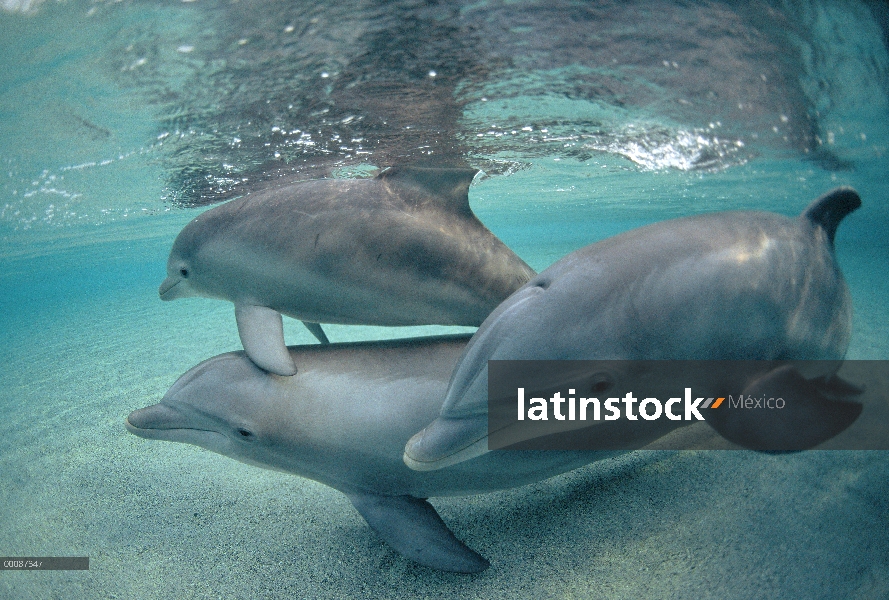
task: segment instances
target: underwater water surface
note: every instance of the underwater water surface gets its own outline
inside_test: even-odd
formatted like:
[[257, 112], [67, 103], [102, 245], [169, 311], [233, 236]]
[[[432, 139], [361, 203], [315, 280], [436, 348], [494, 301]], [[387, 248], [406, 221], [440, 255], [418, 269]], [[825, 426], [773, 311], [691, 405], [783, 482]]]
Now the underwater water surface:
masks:
[[[401, 558], [371, 531], [341, 493], [313, 481], [251, 467], [192, 446], [144, 440], [126, 433], [122, 421], [132, 410], [158, 402], [180, 374], [213, 355], [241, 348], [230, 303], [198, 298], [162, 303], [157, 294], [172, 241], [183, 226], [208, 206], [287, 179], [370, 177], [385, 166], [415, 162], [469, 165], [481, 170], [469, 192], [471, 207], [481, 221], [537, 271], [584, 245], [647, 223], [709, 211], [751, 209], [797, 215], [816, 197], [841, 184], [857, 188], [863, 205], [838, 228], [835, 254], [849, 285], [854, 311], [849, 359], [889, 359], [889, 9], [881, 2], [795, 0], [754, 2], [304, 2], [208, 1], [41, 2], [9, 0], [0, 4], [0, 485], [0, 554], [7, 556], [90, 556], [90, 571], [0, 571], [0, 596], [9, 598], [402, 597], [889, 597], [889, 456], [883, 451], [765, 455], [742, 451], [636, 452], [523, 488], [465, 498], [432, 500], [455, 535], [493, 562], [488, 572], [470, 576], [435, 572]], [[391, 328], [324, 325], [331, 341], [395, 338], [471, 329], [440, 327]], [[316, 343], [300, 323], [285, 318], [285, 338], [291, 345]]]

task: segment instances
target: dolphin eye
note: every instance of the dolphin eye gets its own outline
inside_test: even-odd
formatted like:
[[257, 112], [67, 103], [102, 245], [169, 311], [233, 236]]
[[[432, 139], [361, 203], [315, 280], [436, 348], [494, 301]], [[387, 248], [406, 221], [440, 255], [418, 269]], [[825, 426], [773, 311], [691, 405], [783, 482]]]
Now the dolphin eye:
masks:
[[181, 268], [179, 272], [183, 278], [187, 278], [189, 274], [189, 272], [187, 268]]
[[597, 373], [592, 377], [591, 384], [591, 392], [598, 394], [606, 391], [612, 387], [613, 382], [608, 374], [604, 373]]
[[236, 431], [243, 439], [251, 439], [255, 436], [252, 432], [247, 429], [243, 428], [237, 428]]

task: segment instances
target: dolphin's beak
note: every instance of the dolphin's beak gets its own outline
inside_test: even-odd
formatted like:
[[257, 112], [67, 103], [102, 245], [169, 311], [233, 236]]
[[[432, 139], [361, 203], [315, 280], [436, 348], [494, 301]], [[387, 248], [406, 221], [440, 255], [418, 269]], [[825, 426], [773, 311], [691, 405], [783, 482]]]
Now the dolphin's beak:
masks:
[[159, 430], [183, 429], [189, 427], [185, 416], [179, 411], [169, 405], [161, 404], [151, 406], [134, 411], [126, 418], [125, 425], [130, 432], [141, 437], [152, 438], [158, 437]]
[[162, 403], [134, 411], [125, 420], [126, 429], [133, 434], [146, 439], [188, 443], [203, 447], [222, 454], [226, 454], [226, 437], [218, 431], [208, 428], [204, 428], [191, 417], [174, 407], [166, 404]]
[[455, 419], [440, 417], [436, 419], [425, 428], [407, 441], [402, 458], [405, 464], [412, 469], [418, 471], [432, 471], [456, 464], [484, 454], [488, 452], [488, 442], [487, 415]]
[[182, 279], [178, 277], [168, 276], [162, 283], [159, 288], [159, 295], [162, 300], [172, 300], [179, 297], [174, 290], [178, 284], [182, 282]]

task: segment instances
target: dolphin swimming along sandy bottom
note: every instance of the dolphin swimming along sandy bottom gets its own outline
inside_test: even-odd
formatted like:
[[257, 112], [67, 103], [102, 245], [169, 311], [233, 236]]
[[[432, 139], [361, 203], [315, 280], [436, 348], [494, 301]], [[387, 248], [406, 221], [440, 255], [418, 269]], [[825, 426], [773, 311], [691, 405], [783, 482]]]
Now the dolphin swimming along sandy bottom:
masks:
[[421, 564], [446, 571], [475, 572], [487, 568], [489, 562], [455, 538], [426, 499], [435, 496], [474, 494], [523, 485], [561, 473], [615, 453], [575, 452], [495, 452], [449, 469], [424, 474], [407, 468], [401, 457], [406, 439], [438, 413], [453, 367], [470, 336], [460, 335], [390, 341], [297, 346], [288, 349], [299, 370], [294, 377], [273, 376], [256, 367], [241, 351], [217, 356], [198, 365], [179, 378], [159, 404], [134, 411], [127, 419], [127, 430], [141, 437], [194, 444], [252, 465], [280, 470], [316, 480], [344, 492], [373, 529], [395, 550]]

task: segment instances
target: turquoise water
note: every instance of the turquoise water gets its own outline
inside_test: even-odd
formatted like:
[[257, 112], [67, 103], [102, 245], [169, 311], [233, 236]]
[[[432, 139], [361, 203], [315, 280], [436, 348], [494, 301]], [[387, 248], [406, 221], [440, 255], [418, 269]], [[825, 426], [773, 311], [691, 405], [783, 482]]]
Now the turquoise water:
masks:
[[[470, 3], [445, 6], [374, 2], [304, 4], [200, 2], [4, 2], [0, 14], [0, 401], [0, 554], [7, 556], [90, 556], [89, 572], [0, 572], [0, 597], [450, 597], [643, 597], [889, 597], [889, 464], [883, 452], [815, 452], [785, 457], [726, 452], [629, 455], [522, 489], [434, 503], [456, 534], [494, 563], [487, 573], [470, 577], [438, 573], [412, 565], [381, 544], [339, 493], [308, 480], [252, 468], [190, 446], [150, 442], [126, 434], [122, 421], [131, 410], [156, 403], [181, 373], [210, 356], [240, 347], [230, 304], [201, 298], [162, 303], [156, 295], [176, 233], [206, 205], [259, 188], [272, 178], [359, 177], [396, 162], [462, 160], [484, 171], [469, 191], [477, 217], [533, 267], [542, 269], [572, 250], [642, 224], [705, 211], [759, 208], [793, 216], [830, 187], [849, 184], [860, 192], [864, 206], [841, 224], [836, 256], [850, 286], [855, 312], [849, 358], [889, 359], [889, 202], [889, 60], [885, 4], [856, 2], [686, 3]], [[452, 331], [445, 327], [384, 328], [326, 326], [334, 342]], [[314, 343], [300, 324], [287, 321], [287, 343]]]

